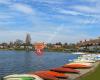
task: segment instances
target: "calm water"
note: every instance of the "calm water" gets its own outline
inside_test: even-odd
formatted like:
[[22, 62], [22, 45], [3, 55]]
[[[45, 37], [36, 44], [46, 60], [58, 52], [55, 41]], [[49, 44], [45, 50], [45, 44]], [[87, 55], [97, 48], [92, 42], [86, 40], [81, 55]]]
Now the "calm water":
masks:
[[52, 68], [56, 67], [61, 66], [66, 63], [68, 63], [69, 58], [70, 59], [73, 59], [78, 57], [78, 55], [66, 53], [49, 52], [45, 52], [43, 56], [38, 56], [34, 53], [33, 52], [17, 51], [0, 51], [0, 77], [3, 76], [15, 73], [25, 73], [33, 71], [43, 70]]

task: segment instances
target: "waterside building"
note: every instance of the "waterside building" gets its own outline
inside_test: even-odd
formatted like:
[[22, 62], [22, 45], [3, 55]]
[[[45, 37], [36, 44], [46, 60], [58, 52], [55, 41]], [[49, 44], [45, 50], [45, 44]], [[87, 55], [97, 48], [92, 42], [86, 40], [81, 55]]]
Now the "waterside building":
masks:
[[100, 52], [100, 38], [96, 38], [98, 39], [94, 39], [81, 41], [78, 43], [77, 44], [78, 47], [80, 51], [81, 50], [85, 51], [83, 50], [90, 51]]

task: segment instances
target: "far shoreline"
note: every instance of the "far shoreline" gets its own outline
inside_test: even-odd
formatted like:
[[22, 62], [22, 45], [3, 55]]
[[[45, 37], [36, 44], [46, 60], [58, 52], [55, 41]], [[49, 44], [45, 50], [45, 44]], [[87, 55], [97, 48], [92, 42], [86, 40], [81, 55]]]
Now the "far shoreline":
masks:
[[[30, 50], [28, 51], [24, 49], [0, 49], [0, 51], [22, 51], [31, 52], [31, 51], [35, 52], [35, 50]], [[82, 51], [57, 51], [53, 50], [55, 51], [51, 50], [44, 50], [44, 54], [46, 52], [56, 52], [61, 53], [59, 52], [67, 53], [71, 53], [80, 52]], [[96, 52], [84, 52], [82, 53], [91, 54], [100, 54], [100, 53]]]

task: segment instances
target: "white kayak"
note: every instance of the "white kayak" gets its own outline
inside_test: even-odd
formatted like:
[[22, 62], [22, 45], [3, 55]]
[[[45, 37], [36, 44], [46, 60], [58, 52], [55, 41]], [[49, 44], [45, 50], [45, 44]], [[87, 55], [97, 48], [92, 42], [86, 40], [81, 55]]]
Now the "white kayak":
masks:
[[81, 63], [75, 63], [73, 62], [68, 64], [81, 64], [88, 65], [92, 65], [92, 63], [83, 63], [79, 62]]
[[77, 62], [82, 63], [94, 63], [95, 61], [95, 60], [83, 59], [76, 59], [74, 60], [72, 61], [74, 62], [76, 62], [79, 63]]
[[77, 62], [79, 63], [75, 62], [76, 63], [73, 62], [71, 63], [70, 63], [67, 65], [78, 64], [89, 66], [93, 66], [93, 64], [91, 63], [85, 63], [83, 62], [84, 63], [79, 62], [81, 63]]
[[14, 75], [9, 75], [4, 77], [4, 80], [43, 80], [43, 79], [36, 75], [24, 74], [12, 74]]
[[75, 52], [71, 54], [81, 54], [79, 55], [83, 54], [82, 55], [87, 53], [79, 52]]

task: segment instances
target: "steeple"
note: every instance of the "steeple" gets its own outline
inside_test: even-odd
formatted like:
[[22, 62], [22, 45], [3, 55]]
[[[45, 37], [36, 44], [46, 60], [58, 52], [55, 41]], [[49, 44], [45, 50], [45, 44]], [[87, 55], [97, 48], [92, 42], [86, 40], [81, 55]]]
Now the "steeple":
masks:
[[30, 43], [31, 45], [31, 37], [29, 33], [27, 33], [26, 38], [26, 39], [25, 43], [29, 45]]

